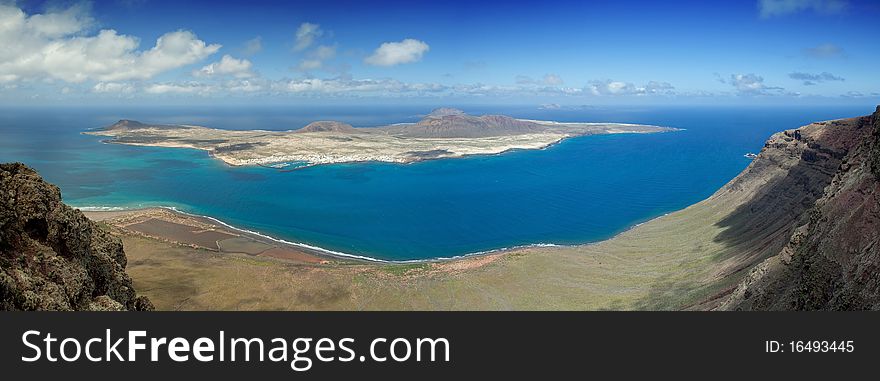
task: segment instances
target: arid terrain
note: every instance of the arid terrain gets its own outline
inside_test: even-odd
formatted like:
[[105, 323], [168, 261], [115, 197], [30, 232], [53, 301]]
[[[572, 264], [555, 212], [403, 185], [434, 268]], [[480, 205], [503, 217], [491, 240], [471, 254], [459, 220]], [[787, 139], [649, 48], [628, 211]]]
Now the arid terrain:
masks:
[[[704, 201], [633, 228], [612, 239], [594, 244], [566, 247], [533, 247], [452, 261], [411, 264], [384, 264], [353, 262], [260, 241], [254, 246], [242, 245], [252, 237], [227, 238], [201, 245], [198, 237], [176, 240], [131, 222], [147, 219], [172, 221], [221, 234], [241, 235], [220, 226], [208, 227], [196, 218], [155, 210], [112, 216], [106, 222], [124, 240], [130, 261], [128, 269], [136, 285], [162, 309], [654, 309], [676, 309], [803, 308], [808, 306], [781, 304], [756, 305], [751, 301], [757, 294], [769, 299], [775, 292], [768, 288], [751, 291], [759, 280], [770, 283], [768, 270], [783, 271], [779, 255], [791, 262], [792, 244], [800, 241], [819, 207], [826, 208], [842, 195], [837, 190], [859, 166], [863, 189], [862, 202], [850, 203], [862, 229], [835, 238], [838, 246], [858, 242], [854, 248], [876, 253], [877, 230], [868, 228], [876, 221], [876, 190], [876, 177], [869, 179], [871, 163], [864, 160], [879, 129], [876, 116], [816, 123], [773, 135], [753, 163], [742, 173]], [[863, 264], [860, 280], [876, 287], [876, 276]], [[876, 258], [862, 260], [877, 268]], [[300, 252], [296, 254], [274, 255], [283, 251]], [[868, 303], [848, 308], [871, 308]]]
[[91, 212], [87, 215], [124, 242], [127, 269], [136, 291], [149, 297], [158, 310], [453, 310], [750, 309], [880, 309], [880, 244], [880, 202], [880, 107], [873, 116], [820, 122], [772, 135], [751, 165], [709, 198], [680, 211], [643, 223], [609, 240], [587, 245], [560, 247], [529, 247], [448, 261], [398, 264], [365, 262], [329, 256], [317, 251], [281, 244], [226, 227], [212, 220], [159, 209], [119, 212]]
[[442, 108], [436, 110], [416, 123], [390, 125], [381, 127], [355, 128], [345, 123], [330, 121], [318, 121], [296, 130], [285, 131], [243, 130], [225, 130], [185, 125], [153, 125], [127, 120], [120, 121], [108, 127], [87, 132], [87, 134], [111, 137], [107, 142], [120, 144], [201, 149], [230, 165], [295, 165], [299, 166], [336, 163], [373, 161], [403, 163], [433, 159], [485, 154], [496, 154], [515, 149], [541, 149], [570, 137], [595, 134], [664, 132], [676, 130], [672, 128], [642, 125], [603, 123], [564, 123], [524, 120], [497, 115], [469, 116], [459, 110]]

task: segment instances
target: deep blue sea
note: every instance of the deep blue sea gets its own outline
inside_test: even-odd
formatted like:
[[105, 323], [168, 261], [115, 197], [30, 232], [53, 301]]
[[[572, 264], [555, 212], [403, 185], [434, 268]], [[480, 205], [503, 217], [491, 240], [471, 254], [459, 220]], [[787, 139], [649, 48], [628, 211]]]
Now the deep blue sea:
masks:
[[470, 113], [499, 113], [522, 118], [564, 121], [645, 123], [686, 129], [672, 133], [593, 136], [570, 139], [544, 150], [520, 151], [496, 155], [430, 161], [406, 165], [373, 163], [326, 165], [288, 172], [259, 167], [230, 167], [201, 151], [101, 144], [101, 138], [79, 134], [86, 129], [107, 125], [124, 118], [153, 123], [196, 124], [219, 128], [289, 130], [319, 119], [341, 120], [360, 127], [414, 121], [431, 110], [431, 106], [363, 107], [149, 108], [0, 108], [0, 161], [22, 161], [38, 170], [47, 180], [60, 186], [65, 202], [80, 207], [118, 207], [171, 206], [187, 212], [214, 217], [232, 225], [284, 239], [342, 252], [389, 260], [404, 260], [446, 257], [528, 244], [576, 244], [604, 240], [634, 225], [705, 199], [749, 164], [745, 152], [758, 152], [771, 133], [815, 121], [869, 114], [872, 108], [846, 107], [724, 107], [664, 107], [587, 108], [574, 110], [540, 110], [533, 106], [460, 107]]

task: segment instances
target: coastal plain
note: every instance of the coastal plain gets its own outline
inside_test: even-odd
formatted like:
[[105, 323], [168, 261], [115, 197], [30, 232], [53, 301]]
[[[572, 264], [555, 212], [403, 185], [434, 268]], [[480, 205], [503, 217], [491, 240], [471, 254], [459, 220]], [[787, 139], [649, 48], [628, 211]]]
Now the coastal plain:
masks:
[[[161, 209], [121, 212], [86, 212], [88, 217], [101, 221], [122, 238], [129, 261], [127, 269], [137, 289], [149, 297], [159, 309], [190, 310], [308, 310], [313, 309], [394, 310], [645, 309], [675, 309], [693, 307], [729, 286], [724, 277], [736, 269], [741, 259], [732, 255], [735, 249], [713, 239], [726, 229], [718, 223], [732, 211], [728, 203], [720, 205], [704, 202], [633, 228], [612, 239], [594, 244], [563, 247], [525, 247], [448, 261], [430, 261], [411, 263], [375, 263], [330, 256], [320, 252], [269, 241], [196, 217]], [[726, 264], [720, 271], [716, 264]]]

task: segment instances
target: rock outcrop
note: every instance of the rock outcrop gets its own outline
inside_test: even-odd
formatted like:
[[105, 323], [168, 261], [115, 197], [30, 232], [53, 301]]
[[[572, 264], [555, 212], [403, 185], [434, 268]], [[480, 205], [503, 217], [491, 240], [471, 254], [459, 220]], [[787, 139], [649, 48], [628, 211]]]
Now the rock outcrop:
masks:
[[[764, 186], [764, 192], [776, 199], [784, 199], [791, 195], [805, 195], [799, 186], [823, 177], [828, 185], [807, 205], [810, 197], [804, 197], [802, 211], [792, 210], [787, 212], [799, 214], [793, 220], [798, 222], [786, 232], [787, 241], [777, 254], [765, 259], [752, 269], [719, 307], [723, 309], [742, 310], [880, 310], [880, 205], [880, 106], [872, 116], [811, 124], [782, 134], [803, 147], [797, 167], [819, 167], [822, 174], [797, 181], [797, 175], [784, 186]], [[771, 138], [761, 155], [782, 149]], [[773, 205], [756, 205], [752, 208], [773, 208]]]
[[167, 129], [176, 128], [180, 129], [191, 128], [190, 126], [166, 125], [156, 124], [147, 124], [132, 120], [122, 119], [111, 125], [93, 130], [91, 131], [121, 131], [143, 129]]
[[304, 127], [295, 131], [304, 133], [311, 132], [358, 132], [352, 125], [345, 123], [334, 121], [316, 121], [310, 123]]
[[127, 262], [120, 238], [113, 236], [85, 217], [81, 212], [62, 203], [60, 191], [57, 187], [44, 181], [36, 172], [23, 164], [0, 164], [0, 310], [150, 310], [154, 308], [146, 297], [136, 295], [131, 279], [124, 271]]
[[546, 127], [534, 122], [523, 120], [501, 115], [486, 115], [478, 116], [468, 115], [461, 110], [450, 108], [439, 108], [430, 113], [417, 123], [394, 125], [380, 128], [391, 134], [399, 136], [421, 138], [473, 138], [538, 133], [547, 129]]

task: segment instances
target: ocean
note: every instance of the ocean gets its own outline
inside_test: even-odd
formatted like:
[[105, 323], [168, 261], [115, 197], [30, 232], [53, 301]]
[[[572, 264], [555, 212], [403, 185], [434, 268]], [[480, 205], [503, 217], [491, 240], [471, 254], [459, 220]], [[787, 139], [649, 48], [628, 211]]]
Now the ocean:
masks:
[[432, 110], [430, 106], [268, 107], [113, 107], [0, 108], [0, 162], [24, 161], [62, 189], [64, 201], [76, 207], [127, 208], [164, 206], [219, 219], [233, 226], [334, 251], [385, 260], [410, 260], [444, 258], [524, 245], [547, 244], [565, 245], [589, 243], [606, 239], [640, 223], [703, 200], [745, 168], [751, 160], [742, 155], [759, 151], [770, 134], [816, 121], [869, 114], [873, 109], [853, 107], [592, 107], [546, 110], [531, 106], [460, 106], [472, 114], [497, 113], [520, 118], [576, 122], [614, 122], [651, 124], [685, 129], [671, 133], [588, 136], [570, 139], [546, 149], [405, 164], [367, 163], [324, 165], [287, 172], [261, 167], [230, 167], [203, 151], [103, 144], [100, 137], [79, 134], [87, 129], [109, 125], [121, 118], [153, 123], [196, 124], [219, 128], [285, 130], [298, 128], [313, 120], [339, 120], [360, 127], [415, 121]]

